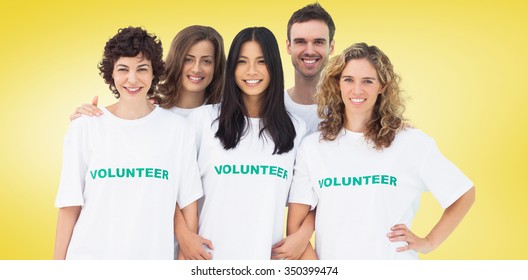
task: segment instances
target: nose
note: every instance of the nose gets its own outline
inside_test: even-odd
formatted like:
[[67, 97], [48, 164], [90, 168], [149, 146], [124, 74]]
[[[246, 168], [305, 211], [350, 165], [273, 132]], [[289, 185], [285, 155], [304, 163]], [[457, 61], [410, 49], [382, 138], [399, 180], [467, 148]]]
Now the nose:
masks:
[[315, 50], [314, 46], [312, 42], [308, 42], [307, 45], [305, 52], [306, 54], [310, 55], [315, 54]]
[[135, 83], [137, 79], [137, 73], [134, 71], [129, 71], [127, 77], [128, 82], [133, 83]]
[[256, 63], [249, 63], [248, 65], [247, 74], [252, 75], [253, 75], [257, 74]]
[[201, 69], [200, 64], [201, 63], [197, 60], [196, 60], [193, 65], [192, 67], [192, 71], [195, 73], [199, 73]]
[[363, 91], [363, 89], [361, 83], [358, 82], [357, 84], [356, 82], [353, 88], [353, 93], [357, 95], [362, 93]]

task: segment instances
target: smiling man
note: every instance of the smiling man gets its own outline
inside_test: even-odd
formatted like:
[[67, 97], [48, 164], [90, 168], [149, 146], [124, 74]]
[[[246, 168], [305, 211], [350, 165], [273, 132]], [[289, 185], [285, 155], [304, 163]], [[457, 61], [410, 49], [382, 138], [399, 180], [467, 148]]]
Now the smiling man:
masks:
[[306, 6], [293, 13], [288, 23], [287, 32], [287, 50], [291, 57], [292, 63], [295, 69], [295, 82], [294, 86], [285, 92], [285, 102], [287, 110], [305, 120], [311, 132], [316, 131], [319, 120], [317, 116], [317, 107], [315, 100], [316, 87], [322, 70], [328, 61], [329, 56], [334, 52], [334, 43], [335, 25], [330, 15], [317, 2]]

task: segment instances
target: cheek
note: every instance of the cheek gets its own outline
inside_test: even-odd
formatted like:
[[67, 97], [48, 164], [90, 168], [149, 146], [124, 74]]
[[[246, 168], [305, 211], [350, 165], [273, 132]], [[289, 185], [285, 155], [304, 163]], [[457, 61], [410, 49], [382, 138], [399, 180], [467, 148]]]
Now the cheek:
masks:
[[235, 70], [235, 79], [237, 80], [237, 84], [239, 79], [242, 79], [244, 71], [243, 71], [242, 67], [238, 66]]

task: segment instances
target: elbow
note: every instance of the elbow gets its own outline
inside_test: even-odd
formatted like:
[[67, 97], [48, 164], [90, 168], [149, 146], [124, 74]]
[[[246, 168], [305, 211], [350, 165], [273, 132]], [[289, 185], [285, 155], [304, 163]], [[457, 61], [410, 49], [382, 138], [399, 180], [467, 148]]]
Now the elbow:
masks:
[[465, 193], [468, 194], [469, 206], [470, 204], [470, 206], [474, 204], [476, 197], [476, 190], [474, 186], [473, 186]]

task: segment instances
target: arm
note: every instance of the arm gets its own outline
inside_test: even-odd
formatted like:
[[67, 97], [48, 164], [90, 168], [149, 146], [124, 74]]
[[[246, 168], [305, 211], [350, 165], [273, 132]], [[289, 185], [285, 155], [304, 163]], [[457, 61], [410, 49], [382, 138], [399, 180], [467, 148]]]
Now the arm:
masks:
[[81, 206], [74, 206], [70, 207], [64, 207], [59, 209], [58, 219], [57, 224], [55, 245], [54, 254], [54, 260], [64, 260], [66, 256], [67, 250], [70, 242], [74, 227], [80, 214]]
[[315, 218], [315, 210], [310, 212], [310, 207], [309, 205], [294, 203], [290, 203], [289, 205], [287, 227], [287, 237], [280, 242], [274, 245], [272, 249], [272, 259], [317, 259], [315, 252], [310, 242], [310, 239], [314, 230]]
[[201, 237], [197, 234], [198, 227], [197, 208], [197, 200], [189, 205], [182, 209], [177, 205], [175, 215], [175, 234], [179, 244], [178, 259], [208, 260], [212, 258], [211, 254], [205, 251], [202, 245], [207, 245], [210, 249], [214, 249], [211, 241]]
[[404, 225], [400, 224], [393, 226], [387, 236], [391, 242], [400, 241], [405, 241], [409, 245], [397, 248], [398, 253], [412, 249], [424, 254], [430, 252], [435, 249], [446, 240], [462, 220], [473, 204], [475, 199], [475, 188], [472, 187], [452, 204], [446, 208], [441, 218], [425, 238], [421, 238], [415, 235]]

